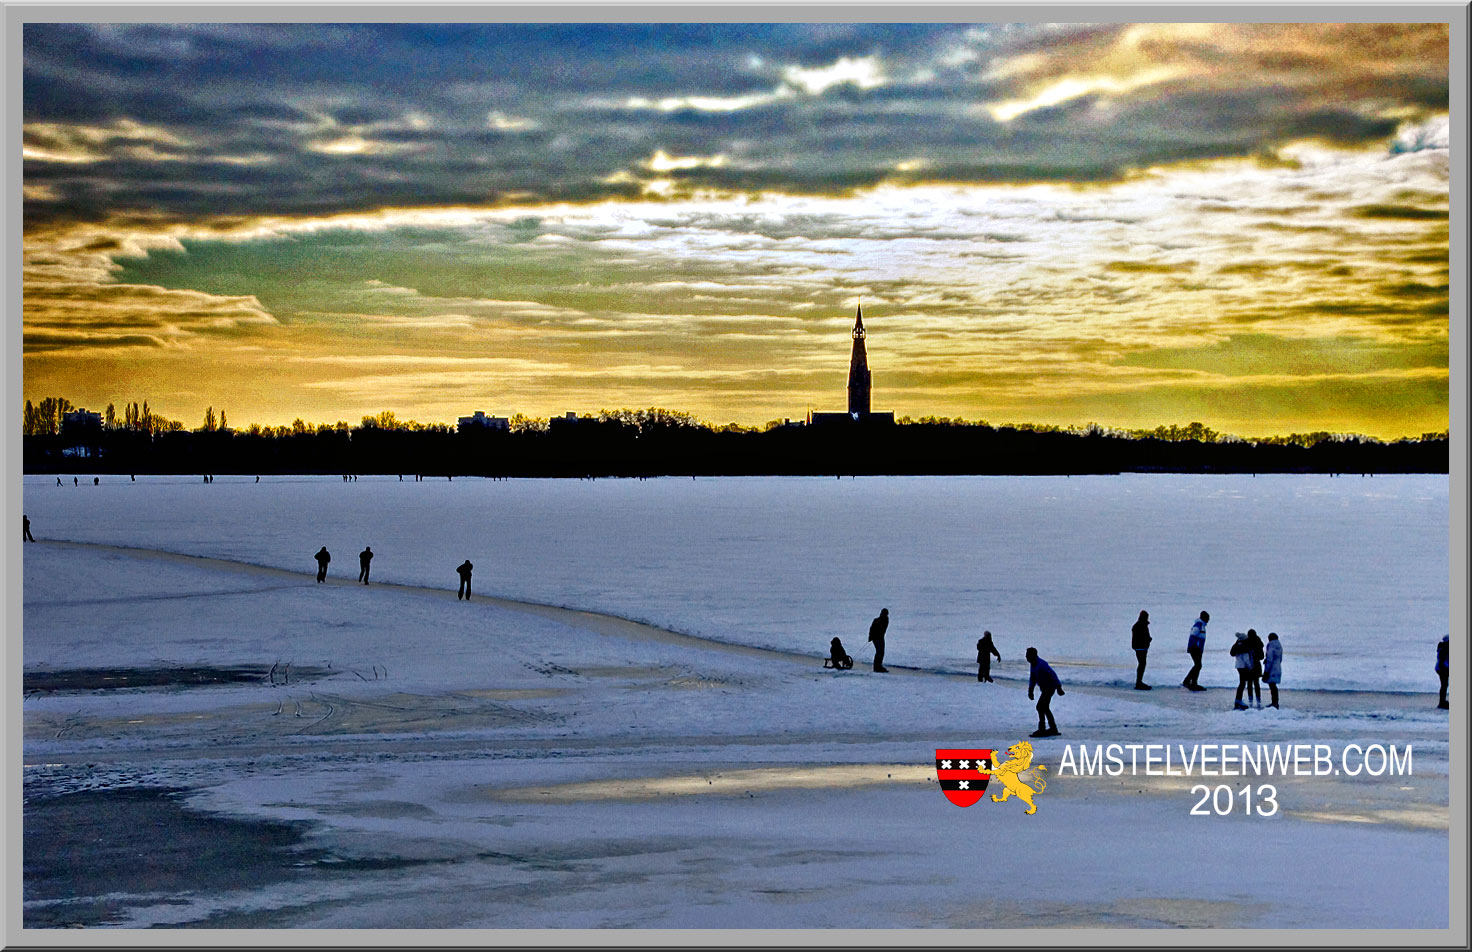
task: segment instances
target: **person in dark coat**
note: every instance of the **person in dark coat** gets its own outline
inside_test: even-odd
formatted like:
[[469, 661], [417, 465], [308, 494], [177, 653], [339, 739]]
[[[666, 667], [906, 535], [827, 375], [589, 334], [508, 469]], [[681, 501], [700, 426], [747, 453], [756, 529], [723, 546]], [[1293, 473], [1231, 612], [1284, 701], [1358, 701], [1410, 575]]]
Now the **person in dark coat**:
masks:
[[888, 672], [883, 663], [885, 648], [885, 636], [889, 623], [889, 615], [887, 607], [882, 609], [880, 614], [872, 622], [869, 630], [868, 641], [873, 643], [875, 647], [875, 656], [873, 662], [873, 671], [882, 673]]
[[1261, 680], [1263, 672], [1263, 661], [1265, 657], [1265, 645], [1254, 629], [1249, 629], [1247, 635], [1248, 649], [1251, 661], [1249, 672], [1248, 690], [1253, 704], [1257, 709], [1261, 709]]
[[1206, 640], [1206, 627], [1210, 618], [1209, 613], [1203, 610], [1198, 618], [1193, 624], [1188, 638], [1187, 651], [1194, 664], [1181, 684], [1194, 692], [1204, 690], [1198, 682]]
[[991, 631], [984, 631], [983, 637], [977, 641], [978, 682], [994, 683], [990, 675], [990, 666], [992, 655], [1000, 662], [1000, 655], [993, 643]]
[[1041, 690], [1041, 698], [1036, 702], [1039, 721], [1038, 730], [1029, 736], [1036, 737], [1058, 736], [1059, 732], [1050, 707], [1051, 700], [1054, 693], [1062, 697], [1065, 693], [1055, 672], [1038, 654], [1036, 648], [1028, 647], [1025, 654], [1031, 666], [1028, 694], [1029, 701], [1034, 699], [1034, 689]]
[[462, 598], [469, 601], [471, 594], [471, 581], [473, 566], [471, 562], [467, 559], [456, 569], [459, 576], [459, 590], [457, 594], [457, 600]]
[[1137, 655], [1137, 671], [1136, 682], [1134, 686], [1136, 690], [1150, 690], [1151, 686], [1143, 682], [1143, 676], [1146, 669], [1148, 647], [1152, 639], [1149, 631], [1148, 612], [1142, 610], [1136, 622], [1132, 627], [1132, 647]]
[[331, 557], [325, 546], [319, 549], [315, 556], [318, 565], [317, 582], [321, 583], [325, 581], [327, 570]]
[[371, 546], [366, 546], [359, 556], [360, 560], [360, 570], [359, 581], [366, 585], [369, 584], [369, 578], [370, 564], [373, 557]]
[[1449, 675], [1449, 635], [1444, 635], [1436, 647], [1436, 662], [1435, 669], [1440, 681], [1439, 709], [1449, 709], [1447, 696]]
[[843, 647], [840, 638], [834, 637], [830, 643], [830, 656], [829, 661], [832, 667], [838, 670], [847, 670], [852, 668], [853, 660]]
[[[29, 516], [23, 515], [23, 542], [34, 542], [35, 540], [31, 532]], [[1443, 688], [1443, 697], [1445, 692]]]

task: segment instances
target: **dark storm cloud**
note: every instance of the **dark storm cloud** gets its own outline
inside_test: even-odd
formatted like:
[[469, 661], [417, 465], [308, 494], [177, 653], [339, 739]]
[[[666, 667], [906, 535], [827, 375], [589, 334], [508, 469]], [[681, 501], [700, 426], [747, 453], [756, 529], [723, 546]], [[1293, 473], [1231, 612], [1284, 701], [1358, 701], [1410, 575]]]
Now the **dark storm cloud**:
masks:
[[[1351, 145], [1392, 137], [1401, 118], [1446, 109], [1446, 30], [1443, 26], [1223, 27], [1203, 33], [1185, 28], [828, 24], [310, 25], [27, 24], [24, 29], [27, 224], [136, 215], [198, 220], [218, 215], [315, 215], [386, 206], [528, 202], [638, 196], [657, 178], [676, 186], [837, 194], [883, 182], [1110, 182], [1144, 166], [1261, 154], [1289, 140], [1310, 137]], [[660, 170], [649, 165], [654, 153], [721, 160]], [[1056, 83], [1082, 75], [1083, 92], [1059, 94]]]

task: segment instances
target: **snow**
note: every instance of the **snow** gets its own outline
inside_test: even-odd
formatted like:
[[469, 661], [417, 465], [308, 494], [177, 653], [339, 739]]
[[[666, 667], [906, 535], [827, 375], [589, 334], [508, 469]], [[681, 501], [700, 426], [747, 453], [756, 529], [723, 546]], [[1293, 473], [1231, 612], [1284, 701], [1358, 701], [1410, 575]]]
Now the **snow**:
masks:
[[[1064, 676], [1068, 693], [1053, 704], [1065, 737], [1036, 743], [1051, 772], [1034, 817], [1014, 801], [958, 810], [937, 793], [928, 764], [935, 747], [1004, 747], [1023, 738], [1036, 719], [1015, 666], [984, 686], [971, 673], [824, 671], [821, 640], [803, 656], [702, 643], [600, 616], [488, 599], [456, 600], [452, 584], [461, 553], [429, 557], [475, 535], [455, 519], [423, 512], [418, 535], [393, 513], [396, 484], [286, 483], [268, 495], [221, 477], [196, 498], [185, 481], [156, 481], [122, 505], [99, 506], [75, 492], [53, 512], [37, 503], [47, 488], [28, 487], [28, 510], [42, 540], [65, 533], [144, 549], [45, 541], [24, 547], [26, 673], [92, 666], [285, 665], [329, 672], [284, 683], [32, 695], [25, 700], [25, 797], [130, 786], [187, 787], [193, 808], [312, 823], [311, 843], [343, 861], [383, 862], [379, 870], [323, 872], [231, 892], [154, 893], [140, 880], [118, 926], [209, 923], [262, 928], [1005, 928], [1034, 926], [1446, 928], [1448, 917], [1447, 718], [1427, 695], [1284, 689], [1285, 711], [1232, 711], [1229, 692], [1133, 691]], [[1279, 778], [1281, 817], [1191, 817], [1191, 781], [1174, 778], [1083, 778], [1058, 772], [1062, 743], [1414, 743], [1413, 778]], [[650, 484], [470, 484], [424, 492], [425, 498], [467, 498], [496, 513], [503, 546], [513, 523], [539, 526], [528, 565], [475, 552], [477, 592], [580, 576], [552, 556], [559, 526], [596, 522], [598, 493], [628, 506]], [[666, 496], [640, 520], [604, 511], [629, 536], [625, 558], [604, 564], [568, 550], [567, 559], [592, 572], [574, 589], [624, 599], [623, 577], [704, 578], [700, 571], [651, 570], [706, 550], [674, 538], [702, 520]], [[397, 528], [373, 533], [375, 585], [358, 586], [345, 570], [361, 543], [342, 529], [331, 582], [317, 585], [310, 561], [322, 530], [367, 501]], [[762, 612], [818, 615], [792, 587], [754, 600]], [[542, 501], [539, 522], [485, 502], [506, 488]], [[629, 614], [695, 609], [656, 585]], [[258, 551], [280, 533], [299, 556], [277, 569]], [[247, 556], [253, 566], [149, 550]], [[775, 487], [741, 483], [765, 499]], [[672, 547], [656, 557], [651, 537]]]
[[1203, 608], [1211, 613], [1203, 685], [1236, 685], [1227, 650], [1235, 630], [1277, 631], [1285, 647], [1285, 687], [1433, 691], [1434, 643], [1449, 630], [1449, 502], [1446, 476], [1217, 476], [812, 478], [602, 480], [362, 479], [220, 476], [208, 486], [195, 477], [103, 477], [101, 486], [56, 486], [52, 476], [25, 477], [25, 506], [37, 537], [137, 546], [311, 572], [313, 552], [327, 544], [335, 577], [356, 577], [357, 551], [373, 546], [373, 579], [454, 589], [456, 566], [467, 557], [475, 564], [475, 591], [521, 600], [605, 612], [712, 639], [806, 653], [824, 652], [835, 635], [863, 662], [868, 623], [881, 606], [891, 608], [888, 662], [955, 672], [971, 669], [981, 630], [991, 629], [1003, 658], [994, 670], [1015, 677], [1026, 670], [1022, 650], [1034, 644], [1068, 682], [1118, 683], [1134, 676], [1129, 629], [1142, 608], [1150, 612], [1154, 639], [1148, 678], [1174, 685], [1189, 665], [1184, 650], [1189, 626]]

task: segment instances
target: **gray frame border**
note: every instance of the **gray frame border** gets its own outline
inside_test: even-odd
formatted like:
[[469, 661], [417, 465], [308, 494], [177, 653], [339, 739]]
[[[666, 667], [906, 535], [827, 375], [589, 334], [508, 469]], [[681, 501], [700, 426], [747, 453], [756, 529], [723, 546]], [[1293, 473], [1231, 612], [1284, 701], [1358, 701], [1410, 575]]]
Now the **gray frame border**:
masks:
[[[148, 5], [121, 4], [7, 4], [4, 18], [6, 149], [4, 156], [5, 396], [14, 413], [23, 403], [21, 104], [24, 24], [50, 22], [691, 22], [698, 11], [700, 22], [1278, 22], [1443, 22], [1449, 24], [1449, 111], [1451, 121], [1449, 373], [1450, 491], [1450, 627], [1468, 632], [1469, 536], [1468, 267], [1468, 6], [1463, 3], [1399, 5], [1384, 3], [1246, 4], [1053, 4], [1049, 5], [844, 3], [800, 5], [767, 4], [693, 6], [682, 4], [409, 5], [377, 2], [364, 4]], [[750, 946], [759, 945], [967, 947], [984, 943], [1035, 946], [1240, 946], [1248, 943], [1308, 947], [1369, 946], [1468, 948], [1469, 871], [1467, 762], [1469, 710], [1459, 701], [1450, 726], [1449, 928], [1445, 930], [1134, 930], [1041, 928], [1036, 930], [378, 930], [294, 930], [277, 933], [248, 930], [87, 930], [86, 945], [255, 947], [287, 945], [382, 946]], [[21, 690], [23, 611], [20, 548], [13, 531], [22, 508], [20, 428], [5, 426], [0, 448], [7, 480], [1, 525], [10, 541], [0, 551], [4, 582], [5, 662], [13, 689], [4, 716], [4, 864], [0, 868], [6, 946], [77, 947], [79, 935], [63, 930], [25, 930], [20, 927], [23, 723]], [[1455, 685], [1466, 685], [1469, 668], [1465, 650], [1451, 660]]]

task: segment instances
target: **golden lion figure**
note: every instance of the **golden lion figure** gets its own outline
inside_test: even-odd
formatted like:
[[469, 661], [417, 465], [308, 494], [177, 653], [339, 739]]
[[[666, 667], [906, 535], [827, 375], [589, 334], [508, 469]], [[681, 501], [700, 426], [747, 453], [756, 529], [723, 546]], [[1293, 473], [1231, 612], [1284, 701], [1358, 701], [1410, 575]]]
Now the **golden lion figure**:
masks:
[[1003, 796], [991, 795], [993, 802], [1004, 802], [1014, 795], [1029, 805], [1026, 814], [1033, 814], [1036, 810], [1033, 800], [1034, 796], [1043, 792], [1046, 787], [1045, 777], [1037, 776], [1035, 781], [1037, 785], [1035, 789], [1020, 779], [1020, 774], [1029, 770], [1034, 770], [1040, 773], [1047, 770], [1046, 766], [1040, 765], [1032, 768], [1033, 748], [1029, 742], [1022, 741], [1006, 749], [1012, 758], [992, 768], [991, 777], [995, 780], [1000, 781], [1004, 788]]

